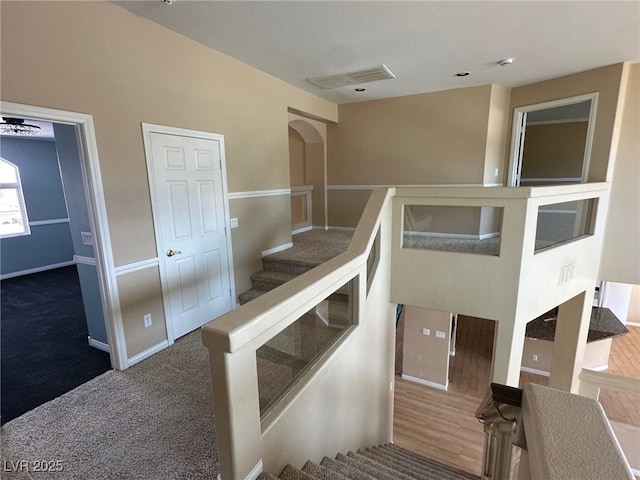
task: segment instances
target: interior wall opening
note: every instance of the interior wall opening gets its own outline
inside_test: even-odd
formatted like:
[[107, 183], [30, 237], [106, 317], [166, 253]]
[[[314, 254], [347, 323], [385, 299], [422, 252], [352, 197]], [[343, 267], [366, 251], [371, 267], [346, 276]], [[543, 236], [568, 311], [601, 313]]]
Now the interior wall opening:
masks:
[[[3, 235], [0, 241], [2, 252], [0, 287], [2, 298], [2, 424], [45, 402], [55, 398], [111, 368], [110, 351], [99, 284], [80, 155], [77, 129], [73, 125], [27, 120], [40, 128], [40, 136], [2, 135], [2, 155], [17, 168], [24, 202], [24, 233]], [[5, 195], [11, 191], [2, 179], [3, 186], [0, 196], [3, 224], [16, 217], [15, 196]]]

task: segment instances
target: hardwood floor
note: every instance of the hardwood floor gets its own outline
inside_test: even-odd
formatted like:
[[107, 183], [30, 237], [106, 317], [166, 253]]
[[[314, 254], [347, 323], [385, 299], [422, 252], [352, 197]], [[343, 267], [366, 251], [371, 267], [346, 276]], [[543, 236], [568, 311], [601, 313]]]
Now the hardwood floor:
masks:
[[[394, 425], [394, 440], [397, 444], [439, 461], [475, 474], [480, 474], [484, 438], [482, 427], [474, 415], [490, 381], [494, 321], [459, 316], [455, 356], [451, 358], [450, 367], [449, 390], [445, 392], [396, 377]], [[614, 338], [609, 363], [609, 372], [640, 379], [640, 327], [628, 327], [631, 333]], [[610, 420], [640, 426], [640, 400], [637, 396], [621, 394], [602, 390], [600, 400]], [[548, 386], [548, 377], [524, 373], [520, 377], [520, 384], [531, 382]]]
[[[608, 371], [613, 374], [640, 379], [640, 327], [628, 326], [629, 334], [618, 336], [613, 339]], [[610, 420], [634, 426], [640, 427], [640, 396], [616, 392], [608, 390], [601, 390], [599, 399]]]
[[456, 467], [471, 473], [480, 474], [484, 438], [483, 427], [473, 415], [481, 400], [474, 396], [451, 391], [444, 391], [429, 387], [396, 377], [394, 423], [394, 442], [401, 446], [451, 466]]
[[482, 398], [491, 382], [491, 369], [495, 321], [458, 315], [457, 333], [455, 355], [450, 358], [449, 379], [449, 390]]

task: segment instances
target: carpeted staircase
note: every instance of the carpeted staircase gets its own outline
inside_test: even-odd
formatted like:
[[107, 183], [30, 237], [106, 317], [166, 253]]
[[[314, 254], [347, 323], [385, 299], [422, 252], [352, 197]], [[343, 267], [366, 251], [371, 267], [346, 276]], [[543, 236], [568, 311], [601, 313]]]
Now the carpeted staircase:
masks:
[[[256, 351], [261, 412], [263, 412], [279, 398], [301, 372], [313, 362], [314, 358], [336, 339], [344, 328], [349, 325], [349, 292], [346, 285], [327, 298], [327, 300], [308, 312]], [[322, 231], [314, 230], [293, 236], [293, 247], [281, 252], [263, 257], [263, 270], [252, 275], [252, 288], [237, 297], [242, 305], [281, 285], [347, 250], [352, 233], [343, 231]]]
[[288, 464], [278, 477], [268, 473], [261, 473], [257, 480], [272, 480], [276, 479], [289, 480], [394, 480], [479, 480], [480, 477], [445, 465], [393, 444], [386, 444], [381, 446], [360, 450], [356, 453], [350, 452], [346, 455], [338, 454], [334, 460], [325, 456], [319, 464], [308, 461], [300, 471]]
[[262, 257], [263, 270], [251, 275], [252, 288], [242, 293], [238, 297], [240, 304], [244, 304], [277, 287], [347, 250], [352, 235], [351, 231], [327, 231], [314, 230], [296, 235], [292, 239], [293, 247], [278, 253]]

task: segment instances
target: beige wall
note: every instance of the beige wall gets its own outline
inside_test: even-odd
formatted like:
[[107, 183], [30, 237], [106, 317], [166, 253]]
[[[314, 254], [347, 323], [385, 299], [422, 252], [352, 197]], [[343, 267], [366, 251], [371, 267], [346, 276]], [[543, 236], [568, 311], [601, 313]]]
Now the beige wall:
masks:
[[559, 99], [597, 92], [599, 93], [594, 134], [588, 178], [590, 182], [609, 180], [608, 171], [610, 160], [615, 153], [612, 149], [616, 135], [617, 125], [617, 110], [624, 67], [624, 64], [617, 64], [511, 89], [510, 111], [517, 107], [532, 105]]
[[[484, 174], [484, 184], [502, 184], [504, 175], [503, 166], [507, 150], [506, 150], [509, 139], [508, 130], [508, 126], [511, 115], [510, 104], [511, 89], [506, 87], [495, 84], [491, 85], [489, 117], [487, 123], [487, 135], [485, 155]], [[496, 176], [496, 168], [498, 172]]]
[[401, 184], [482, 183], [483, 179], [491, 85], [481, 86], [357, 103], [339, 105], [340, 123], [328, 125], [329, 145], [328, 183], [341, 185], [360, 184], [392, 185]]
[[[405, 321], [402, 370], [404, 375], [412, 377], [439, 385], [446, 389], [448, 385], [451, 326], [451, 312], [444, 312], [406, 305], [404, 321]], [[444, 339], [436, 337], [436, 331], [444, 331], [446, 336]], [[431, 331], [429, 335], [422, 334], [425, 327]]]
[[296, 130], [291, 127], [288, 128], [289, 136], [289, 151], [290, 173], [290, 185], [293, 186], [305, 185], [307, 180], [306, 177], [306, 165], [305, 142], [301, 135]]
[[566, 123], [531, 125], [527, 125], [523, 156], [522, 178], [582, 177], [583, 164], [588, 122], [575, 122], [573, 123]]
[[616, 158], [615, 168], [612, 180], [610, 203], [601, 264], [600, 279], [625, 283], [640, 284], [640, 64], [636, 63], [630, 66]]
[[[126, 343], [126, 348], [128, 359], [161, 342], [167, 340], [167, 335], [162, 298], [158, 295], [158, 291], [161, 287], [158, 266], [118, 276], [118, 291], [121, 309], [127, 313], [127, 321], [123, 324]], [[153, 325], [145, 329], [143, 316], [151, 313]]]
[[[549, 373], [551, 369], [551, 364], [553, 349], [553, 342], [551, 341], [529, 338], [525, 338], [521, 366], [527, 368]], [[533, 355], [537, 355], [537, 361], [533, 361]]]
[[[522, 367], [550, 373], [551, 369], [554, 342], [530, 338], [525, 338], [522, 360]], [[588, 343], [586, 344], [584, 357], [583, 368], [594, 369], [601, 369], [607, 367], [612, 343], [612, 338], [602, 340]], [[533, 361], [533, 355], [537, 355], [537, 361]]]
[[460, 235], [470, 235], [475, 236], [479, 235], [480, 227], [481, 207], [447, 206], [411, 205], [406, 205], [404, 209], [404, 219], [403, 230], [413, 232], [427, 232]]
[[272, 196], [236, 199], [230, 202], [230, 215], [240, 219], [238, 228], [232, 229], [232, 239], [233, 243], [236, 290], [238, 294], [251, 288], [250, 275], [262, 269], [261, 252], [291, 242], [291, 207], [289, 195]]
[[371, 189], [358, 189], [356, 190], [330, 190], [327, 192], [328, 208], [328, 224], [332, 227], [354, 227], [356, 226], [369, 197], [371, 193]]
[[[343, 105], [339, 106], [340, 123], [328, 125], [328, 185], [394, 185], [483, 183], [485, 175], [485, 158], [488, 154], [501, 167], [505, 140], [504, 133], [497, 127], [504, 122], [504, 111], [508, 106], [508, 89], [490, 85], [458, 89]], [[329, 226], [355, 226], [363, 205], [361, 191], [328, 190]], [[489, 113], [492, 102], [500, 107], [489, 125]], [[335, 210], [344, 209], [345, 204], [350, 213]]]
[[[289, 188], [288, 138], [287, 129], [289, 107], [331, 120], [337, 120], [337, 106], [304, 92], [255, 69], [140, 17], [110, 2], [1, 2], [1, 34], [2, 100], [90, 114], [94, 120], [115, 265], [120, 266], [156, 256], [147, 174], [142, 139], [141, 122], [165, 125], [225, 134], [229, 192]], [[247, 284], [248, 276], [259, 261], [259, 251], [248, 247], [267, 248], [290, 241], [290, 206], [287, 198], [277, 210], [268, 212], [268, 216], [278, 218], [266, 228], [266, 218], [256, 222], [252, 208], [231, 204], [232, 215], [239, 217], [240, 228], [234, 231], [234, 259], [238, 292]], [[135, 354], [157, 343], [157, 337], [146, 331], [132, 343], [137, 346], [129, 354]], [[126, 333], [135, 331], [138, 312], [128, 307], [122, 309]], [[161, 291], [156, 282], [153, 294], [140, 299], [144, 310], [155, 308]], [[264, 199], [252, 199], [250, 203], [262, 206]], [[241, 238], [241, 232], [250, 232], [251, 239]]]
[[640, 285], [632, 285], [632, 289], [629, 308], [627, 318], [627, 322], [630, 323], [640, 324]]

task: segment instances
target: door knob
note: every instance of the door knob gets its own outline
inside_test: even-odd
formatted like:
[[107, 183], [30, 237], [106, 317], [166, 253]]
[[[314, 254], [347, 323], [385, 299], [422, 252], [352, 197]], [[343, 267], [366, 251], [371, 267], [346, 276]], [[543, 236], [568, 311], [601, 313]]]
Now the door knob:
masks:
[[181, 254], [182, 252], [178, 250], [174, 250], [171, 249], [167, 250], [166, 254], [168, 257], [172, 257], [172, 256]]

